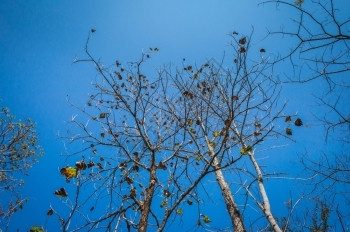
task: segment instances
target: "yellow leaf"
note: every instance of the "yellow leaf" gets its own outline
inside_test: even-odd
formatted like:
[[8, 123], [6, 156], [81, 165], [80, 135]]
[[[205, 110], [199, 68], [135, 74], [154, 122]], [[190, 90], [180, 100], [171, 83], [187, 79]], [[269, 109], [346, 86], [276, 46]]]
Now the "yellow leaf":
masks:
[[160, 205], [160, 207], [165, 207], [167, 205], [166, 201], [162, 201]]
[[44, 232], [44, 229], [42, 227], [38, 226], [32, 226], [29, 231], [30, 232]]
[[252, 151], [252, 146], [249, 146], [245, 148], [244, 146], [240, 151], [241, 154], [243, 155], [247, 155], [248, 153], [248, 152]]
[[221, 133], [217, 131], [216, 130], [213, 134], [214, 137], [218, 137], [220, 134]]
[[188, 124], [190, 127], [193, 123], [193, 119], [188, 119]]
[[61, 169], [60, 172], [62, 175], [66, 176], [66, 179], [69, 180], [71, 178], [73, 178], [77, 176], [77, 168], [72, 167], [68, 167], [68, 166], [66, 167]]
[[176, 213], [181, 215], [182, 213], [183, 215], [183, 210], [179, 208], [179, 209], [176, 210]]
[[194, 73], [193, 76], [193, 78], [196, 78], [194, 79], [198, 78], [198, 74], [196, 73]]
[[209, 145], [210, 147], [215, 148], [215, 143], [214, 142], [210, 142]]
[[211, 222], [210, 218], [206, 215], [204, 215], [203, 220], [205, 223], [210, 223]]

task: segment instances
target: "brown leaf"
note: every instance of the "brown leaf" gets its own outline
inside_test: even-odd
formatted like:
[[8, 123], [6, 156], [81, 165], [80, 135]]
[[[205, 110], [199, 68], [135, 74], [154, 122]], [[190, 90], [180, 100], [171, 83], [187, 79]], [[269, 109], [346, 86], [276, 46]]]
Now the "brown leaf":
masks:
[[168, 190], [164, 190], [163, 193], [165, 197], [170, 197], [171, 195], [171, 194]]
[[301, 119], [299, 118], [296, 119], [294, 124], [297, 126], [302, 126], [303, 124]]
[[77, 166], [75, 167], [79, 170], [85, 170], [87, 166], [83, 160], [81, 161], [77, 161], [75, 165]]
[[286, 134], [288, 135], [292, 135], [292, 129], [290, 128], [286, 128]]
[[54, 194], [61, 197], [67, 197], [68, 195], [65, 189], [64, 188], [60, 188], [60, 189], [55, 191]]
[[239, 40], [239, 44], [244, 45], [246, 42], [246, 37], [244, 37]]
[[287, 116], [285, 119], [285, 122], [291, 122], [291, 116]]
[[54, 212], [52, 208], [50, 208], [47, 212], [46, 214], [49, 216], [53, 215], [53, 211]]
[[193, 70], [192, 69], [192, 66], [188, 66], [184, 68], [184, 70], [189, 71]]
[[261, 132], [259, 131], [255, 131], [254, 134], [254, 136], [258, 136], [261, 135]]
[[90, 168], [94, 166], [95, 165], [93, 161], [90, 161], [88, 164], [88, 168]]
[[159, 161], [158, 167], [159, 169], [166, 170], [167, 168], [165, 164], [166, 163], [160, 162]]

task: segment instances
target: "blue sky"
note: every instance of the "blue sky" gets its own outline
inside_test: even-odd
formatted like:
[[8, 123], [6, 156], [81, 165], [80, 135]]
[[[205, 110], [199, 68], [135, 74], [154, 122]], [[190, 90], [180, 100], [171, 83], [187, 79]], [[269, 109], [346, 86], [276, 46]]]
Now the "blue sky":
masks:
[[[0, 8], [0, 105], [11, 108], [11, 113], [20, 118], [30, 118], [37, 123], [37, 129], [45, 154], [29, 173], [23, 194], [29, 196], [29, 200], [24, 209], [13, 217], [12, 229], [18, 228], [24, 232], [32, 225], [47, 225], [48, 231], [55, 231], [53, 219], [46, 219], [46, 212], [51, 204], [59, 204], [52, 192], [66, 181], [58, 173], [65, 159], [59, 156], [64, 152], [63, 145], [57, 137], [58, 132], [64, 132], [67, 127], [67, 122], [75, 112], [66, 102], [67, 95], [76, 104], [85, 104], [88, 94], [92, 89], [90, 82], [94, 80], [96, 74], [90, 65], [80, 64], [71, 65], [75, 57], [84, 57], [83, 49], [89, 31], [92, 27], [97, 30], [91, 41], [91, 51], [106, 64], [113, 64], [115, 60], [130, 61], [138, 59], [143, 51], [151, 47], [158, 47], [160, 51], [151, 62], [156, 66], [171, 63], [180, 64], [183, 57], [189, 62], [201, 63], [212, 57], [219, 59], [228, 51], [229, 33], [235, 30], [249, 35], [254, 25], [254, 45], [264, 47], [268, 52], [287, 48], [272, 41], [262, 40], [266, 34], [266, 28], [277, 28], [291, 17], [286, 11], [282, 12], [271, 6], [257, 6], [258, 1], [224, 0], [220, 1], [206, 0], [179, 1], [161, 0], [137, 1], [115, 0], [97, 1], [89, 0], [59, 1], [29, 0], [1, 0]], [[309, 111], [304, 110], [315, 104], [304, 99], [311, 99], [308, 93], [312, 85], [299, 86], [298, 91], [292, 91], [295, 87], [285, 90], [285, 100], [289, 102], [289, 113], [299, 112], [308, 125], [304, 132], [299, 132], [305, 143], [298, 147], [294, 144], [292, 154], [305, 151], [305, 144], [322, 144], [325, 142], [311, 135], [320, 130]], [[280, 167], [280, 159], [272, 159], [270, 165]], [[271, 196], [280, 195], [277, 190]], [[290, 155], [285, 161], [293, 160]]]

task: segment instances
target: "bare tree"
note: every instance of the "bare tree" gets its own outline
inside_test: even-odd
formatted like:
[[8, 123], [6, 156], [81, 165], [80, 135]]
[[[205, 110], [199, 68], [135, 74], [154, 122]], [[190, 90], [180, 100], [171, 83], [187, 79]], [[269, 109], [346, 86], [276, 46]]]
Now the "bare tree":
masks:
[[286, 61], [293, 66], [294, 75], [285, 75], [291, 82], [306, 82], [321, 78], [326, 80], [332, 89], [334, 85], [349, 86], [348, 80], [336, 74], [348, 73], [350, 62], [350, 40], [349, 27], [350, 19], [348, 15], [343, 15], [337, 5], [340, 1], [334, 1], [314, 0], [307, 2], [297, 0], [293, 3], [281, 0], [274, 0], [270, 1], [264, 1], [262, 4], [275, 3], [278, 8], [286, 7], [286, 9], [292, 9], [296, 14], [296, 18], [292, 20], [296, 27], [285, 27], [280, 31], [273, 31], [268, 33], [271, 35], [280, 35], [285, 37], [290, 36], [294, 42], [289, 52], [285, 54], [281, 54], [275, 62]]
[[[230, 169], [240, 180], [236, 187], [245, 189], [245, 195], [256, 203], [274, 231], [282, 231], [277, 222], [272, 212], [270, 203], [264, 183], [265, 175], [256, 158], [256, 150], [263, 142], [269, 138], [289, 136], [273, 125], [281, 118], [286, 119], [281, 115], [285, 105], [280, 103], [279, 94], [280, 87], [272, 80], [272, 66], [270, 66], [268, 58], [264, 58], [265, 49], [261, 48], [255, 52], [260, 53], [260, 59], [255, 62], [248, 56], [254, 52], [250, 50], [250, 36], [237, 37], [238, 33], [234, 32], [232, 46], [234, 50], [233, 66], [229, 65], [225, 68], [224, 63], [211, 60], [199, 67], [185, 66], [184, 69], [187, 73], [178, 72], [173, 79], [177, 86], [182, 91], [184, 99], [189, 99], [188, 103], [191, 110], [191, 120], [195, 123], [189, 128], [196, 136], [196, 143], [204, 144], [207, 151], [204, 160], [216, 156], [213, 165], [215, 175], [219, 185], [234, 227], [240, 231], [245, 231], [243, 217], [233, 194], [231, 184], [226, 180], [225, 175]], [[259, 190], [255, 195], [255, 188]], [[244, 208], [247, 204], [242, 204]]]
[[[295, 12], [296, 18], [292, 20], [294, 27], [289, 26], [282, 27], [281, 31], [270, 31], [269, 36], [289, 37], [291, 40], [290, 50], [283, 54], [279, 54], [273, 62], [276, 64], [287, 63], [291, 69], [286, 70], [281, 80], [282, 82], [293, 83], [304, 83], [318, 80], [320, 79], [325, 80], [329, 87], [322, 96], [318, 96], [320, 106], [325, 106], [328, 110], [333, 111], [331, 115], [318, 116], [319, 119], [323, 121], [327, 131], [327, 139], [329, 133], [337, 129], [336, 132], [349, 129], [350, 115], [348, 111], [339, 105], [344, 104], [342, 96], [347, 92], [350, 85], [349, 80], [346, 75], [350, 72], [350, 35], [349, 31], [350, 23], [350, 19], [348, 15], [342, 14], [341, 1], [331, 1], [315, 0], [306, 2], [297, 0], [293, 3], [281, 0], [274, 0], [270, 1], [264, 1], [263, 4], [269, 4], [273, 3], [282, 10], [287, 9], [291, 9]], [[344, 132], [345, 138], [349, 142], [348, 133]]]
[[74, 116], [71, 121], [73, 125], [66, 138], [71, 147], [79, 146], [77, 152], [69, 153], [70, 158], [78, 156], [75, 164], [61, 168], [61, 174], [65, 176], [68, 182], [74, 180], [74, 185], [68, 185], [67, 190], [63, 187], [56, 190], [55, 195], [62, 197], [69, 210], [65, 214], [50, 208], [48, 215], [57, 214], [61, 222], [63, 231], [76, 231], [84, 229], [98, 229], [108, 231], [116, 231], [120, 228], [133, 229], [140, 231], [146, 231], [149, 227], [158, 231], [163, 231], [169, 223], [184, 214], [183, 205], [189, 205], [198, 204], [198, 220], [194, 223], [199, 225], [209, 223], [210, 219], [200, 209], [201, 200], [196, 190], [199, 183], [207, 174], [211, 173], [210, 169], [215, 161], [215, 156], [208, 159], [206, 163], [199, 165], [196, 157], [205, 155], [198, 148], [199, 144], [194, 142], [192, 133], [187, 128], [190, 122], [188, 105], [178, 99], [176, 90], [170, 84], [163, 69], [158, 71], [158, 76], [149, 78], [146, 74], [145, 63], [158, 48], [152, 48], [149, 52], [142, 54], [140, 61], [130, 63], [125, 66], [117, 61], [114, 67], [106, 68], [90, 54], [87, 40], [85, 51], [88, 59], [80, 59], [75, 62], [88, 62], [93, 63], [100, 78], [94, 85], [95, 90], [84, 108], [77, 107], [81, 115]]
[[26, 201], [23, 197], [22, 199], [19, 188], [24, 185], [24, 180], [20, 178], [27, 174], [29, 168], [30, 169], [33, 164], [37, 162], [37, 158], [43, 154], [41, 147], [37, 143], [37, 135], [34, 129], [34, 124], [31, 120], [21, 121], [20, 120], [16, 121], [15, 117], [11, 115], [8, 108], [2, 108], [0, 112], [0, 194], [1, 198], [0, 207], [0, 216], [2, 228], [7, 228], [11, 216], [20, 209], [21, 209]]
[[316, 118], [325, 128], [325, 141], [332, 147], [337, 147], [336, 151], [332, 148], [319, 155], [311, 154], [302, 154], [301, 161], [307, 174], [316, 178], [310, 179], [312, 193], [316, 196], [323, 195], [333, 199], [330, 203], [326, 202], [333, 213], [337, 215], [339, 228], [345, 231], [346, 226], [344, 222], [349, 214], [349, 210], [341, 214], [342, 209], [337, 207], [344, 202], [349, 202], [348, 195], [349, 159], [348, 152], [350, 139], [349, 135], [350, 123], [350, 114], [348, 106], [348, 96], [350, 84], [348, 76], [350, 69], [350, 18], [346, 8], [349, 4], [345, 1], [321, 0], [304, 1], [300, 0], [293, 2], [281, 0], [263, 1], [263, 4], [274, 3], [279, 10], [293, 10], [296, 19], [292, 19], [294, 26], [285, 26], [279, 31], [269, 32], [269, 36], [278, 36], [291, 38], [290, 50], [279, 56], [274, 62], [276, 68], [280, 64], [287, 63], [290, 67], [281, 81], [291, 84], [313, 82], [326, 81], [328, 87], [321, 95], [314, 93], [321, 113], [315, 114]]
[[[68, 182], [73, 180], [74, 185], [68, 185], [67, 190], [63, 187], [56, 190], [55, 194], [62, 197], [69, 210], [65, 214], [50, 208], [49, 214], [57, 213], [61, 221], [63, 231], [76, 231], [88, 228], [109, 231], [124, 228], [145, 231], [149, 228], [162, 231], [184, 213], [182, 206], [196, 204], [198, 208], [197, 226], [204, 226], [211, 220], [201, 209], [201, 203], [207, 196], [202, 196], [201, 191], [207, 191], [199, 185], [207, 175], [214, 174], [221, 191], [234, 231], [246, 231], [245, 216], [251, 220], [247, 202], [255, 204], [261, 216], [265, 218], [264, 226], [280, 232], [288, 227], [281, 228], [273, 212], [264, 181], [274, 176], [263, 168], [256, 157], [260, 147], [264, 147], [267, 140], [284, 137], [291, 140], [292, 131], [291, 126], [275, 127], [275, 123], [287, 125], [292, 117], [283, 114], [285, 103], [279, 99], [280, 87], [274, 82], [269, 57], [264, 58], [265, 48], [251, 50], [250, 43], [251, 36], [239, 36], [236, 32], [232, 35], [234, 56], [229, 64], [212, 59], [199, 66], [184, 64], [182, 68], [167, 66], [158, 69], [157, 76], [149, 77], [146, 61], [159, 49], [153, 48], [143, 54], [139, 61], [130, 63], [125, 66], [117, 61], [114, 67], [105, 67], [91, 55], [88, 49], [88, 39], [85, 50], [88, 59], [79, 59], [75, 62], [92, 62], [96, 68], [99, 78], [94, 85], [95, 89], [85, 107], [77, 107], [80, 115], [73, 116], [71, 122], [74, 126], [65, 138], [70, 142], [69, 147], [78, 147], [77, 152], [68, 152], [70, 159], [77, 156], [75, 165], [69, 165], [61, 169], [61, 174], [65, 176]], [[254, 51], [259, 54], [256, 62], [250, 56]], [[302, 125], [301, 119], [296, 119], [295, 126]], [[228, 179], [227, 174], [234, 177]], [[159, 211], [159, 207], [163, 208], [163, 212]], [[104, 214], [98, 214], [103, 210]]]

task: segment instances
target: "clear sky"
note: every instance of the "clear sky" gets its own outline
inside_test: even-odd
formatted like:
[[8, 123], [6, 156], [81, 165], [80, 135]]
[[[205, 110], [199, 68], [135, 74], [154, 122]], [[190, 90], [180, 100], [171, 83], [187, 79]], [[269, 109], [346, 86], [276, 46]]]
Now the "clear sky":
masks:
[[[85, 104], [88, 94], [93, 88], [89, 85], [96, 75], [92, 66], [81, 64], [71, 64], [75, 57], [83, 57], [83, 50], [90, 28], [96, 29], [90, 44], [93, 54], [107, 64], [113, 64], [115, 60], [132, 61], [139, 58], [143, 50], [152, 47], [157, 47], [161, 50], [153, 60], [155, 66], [170, 63], [179, 64], [184, 57], [190, 62], [200, 63], [212, 57], [220, 59], [228, 48], [230, 37], [226, 35], [233, 31], [249, 34], [254, 26], [254, 43], [258, 46], [263, 46], [268, 52], [277, 49], [285, 49], [283, 42], [263, 40], [268, 28], [277, 28], [291, 17], [288, 12], [281, 12], [273, 6], [256, 6], [259, 1], [227, 0], [179, 0], [175, 1], [165, 0], [64, 0], [58, 1], [36, 0], [1, 0], [0, 8], [0, 105], [8, 107], [17, 118], [30, 118], [37, 123], [37, 129], [45, 154], [29, 173], [23, 193], [30, 198], [23, 210], [15, 215], [10, 228], [25, 231], [33, 225], [47, 226], [48, 231], [59, 231], [51, 218], [47, 219], [46, 212], [51, 204], [59, 205], [58, 199], [53, 194], [54, 190], [66, 182], [58, 173], [65, 159], [59, 155], [65, 152], [62, 143], [57, 137], [58, 132], [64, 132], [67, 127], [66, 123], [75, 112], [66, 102], [67, 94], [74, 103]], [[305, 144], [323, 144], [323, 140], [316, 138], [313, 134], [320, 131], [310, 111], [305, 112], [306, 108], [315, 106], [314, 102], [304, 101], [310, 97], [308, 93], [312, 85], [300, 86], [299, 91], [285, 89], [285, 100], [290, 102], [288, 110], [292, 114], [298, 112], [308, 125], [302, 133], [296, 132], [296, 136], [302, 136], [304, 143], [298, 147], [294, 144], [288, 158], [270, 160], [272, 167], [280, 168], [282, 160], [288, 161], [298, 152], [305, 151]], [[281, 191], [276, 189], [270, 194], [277, 197]], [[212, 215], [216, 220], [220, 220], [220, 215]], [[288, 189], [282, 193], [288, 198]], [[223, 215], [223, 223], [228, 223]], [[289, 169], [294, 166], [286, 164]]]

